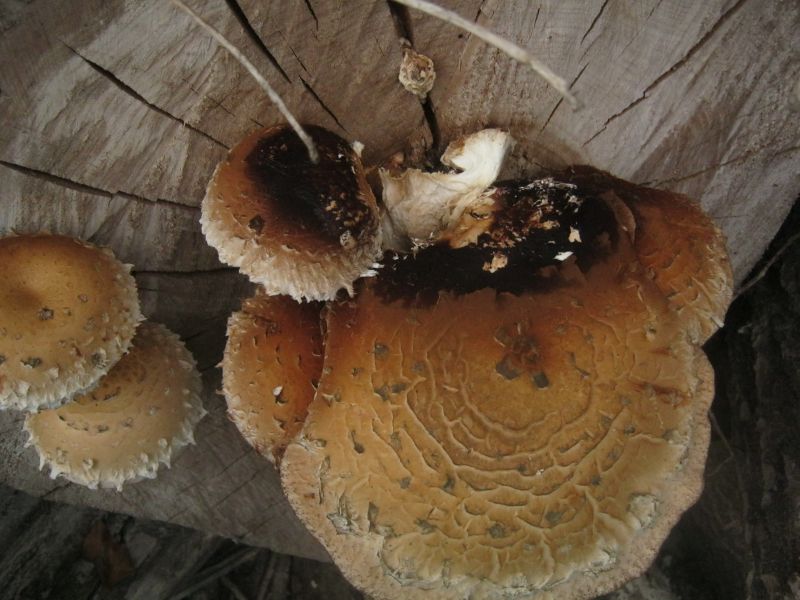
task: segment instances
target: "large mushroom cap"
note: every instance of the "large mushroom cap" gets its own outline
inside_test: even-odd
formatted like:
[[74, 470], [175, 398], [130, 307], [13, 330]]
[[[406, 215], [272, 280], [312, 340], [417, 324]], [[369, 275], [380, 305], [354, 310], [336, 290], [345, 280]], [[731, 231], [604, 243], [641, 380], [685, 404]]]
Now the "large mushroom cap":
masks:
[[322, 371], [322, 343], [320, 327], [320, 306], [316, 304], [300, 304], [284, 296], [266, 296], [260, 291], [257, 295], [244, 301], [241, 310], [232, 315], [228, 323], [228, 339], [222, 363], [223, 379], [223, 390], [228, 406], [228, 415], [248, 442], [273, 462], [280, 459], [286, 446], [295, 436], [302, 426]]
[[41, 234], [13, 236], [0, 240], [0, 272], [3, 276], [0, 286], [0, 408], [12, 408], [30, 411], [59, 405], [96, 384], [98, 380], [128, 350], [141, 317], [135, 282], [127, 266], [116, 260], [110, 251], [64, 236]]
[[[709, 436], [707, 410], [713, 395], [713, 374], [689, 322], [642, 263], [625, 219], [611, 207], [619, 220], [616, 231], [593, 230], [589, 222], [580, 227], [584, 240], [578, 253], [558, 267], [532, 272], [530, 288], [509, 293], [486, 289], [441, 292], [432, 298], [419, 288], [406, 297], [382, 280], [394, 273], [390, 266], [354, 298], [329, 308], [323, 375], [302, 432], [286, 450], [281, 467], [283, 486], [296, 512], [325, 546], [350, 581], [376, 598], [592, 598], [643, 572], [674, 523], [699, 495]], [[587, 257], [586, 248], [599, 251], [595, 259]]]
[[353, 281], [370, 272], [380, 255], [381, 239], [375, 198], [366, 180], [359, 156], [343, 139], [319, 127], [307, 127], [320, 152], [320, 164], [311, 164], [304, 144], [288, 126], [278, 126], [254, 132], [238, 144], [218, 168], [208, 187], [202, 207], [201, 225], [208, 242], [218, 250], [221, 260], [240, 269], [271, 295], [283, 294], [306, 300], [331, 300], [341, 288], [351, 290]]
[[444, 293], [435, 304], [410, 309], [404, 301], [386, 303], [369, 290], [329, 312], [325, 367], [318, 394], [299, 438], [288, 447], [282, 463], [283, 482], [291, 504], [353, 583], [378, 598], [489, 598], [551, 592], [557, 598], [588, 598], [611, 589], [644, 570], [681, 512], [693, 503], [699, 493], [708, 438], [706, 412], [712, 396], [709, 368], [701, 352], [690, 340], [664, 299], [635, 278], [623, 276], [619, 286], [607, 288], [608, 271], [586, 282], [572, 281], [556, 293], [513, 296], [485, 290], [458, 297]]
[[123, 483], [155, 477], [160, 462], [169, 465], [171, 457], [178, 449], [193, 441], [193, 428], [205, 414], [199, 394], [202, 386], [193, 358], [177, 336], [161, 325], [146, 322], [139, 327], [131, 350], [111, 370], [93, 391], [58, 409], [42, 411], [27, 417], [24, 427], [30, 436], [30, 442], [38, 451], [42, 466], [49, 465], [52, 478], [61, 475], [75, 483], [92, 487], [114, 487], [121, 490]]

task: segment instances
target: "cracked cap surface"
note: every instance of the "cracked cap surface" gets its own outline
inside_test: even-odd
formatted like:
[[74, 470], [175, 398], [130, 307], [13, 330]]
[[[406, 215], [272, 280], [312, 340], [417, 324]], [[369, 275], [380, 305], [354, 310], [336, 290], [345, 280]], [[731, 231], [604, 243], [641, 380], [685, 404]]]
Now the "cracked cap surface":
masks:
[[[611, 590], [645, 570], [676, 520], [699, 496], [710, 428], [706, 412], [713, 396], [713, 373], [677, 295], [665, 293], [662, 280], [653, 277], [638, 237], [655, 227], [644, 220], [633, 236], [618, 232], [613, 242], [599, 233], [599, 244], [613, 244], [614, 250], [582, 270], [572, 258], [547, 277], [547, 285], [514, 294], [485, 289], [461, 294], [442, 292], [434, 302], [381, 296], [378, 282], [365, 284], [356, 298], [333, 305], [328, 310], [325, 361], [321, 383], [302, 432], [286, 451], [281, 468], [283, 485], [295, 511], [325, 546], [350, 581], [376, 598], [590, 598]], [[707, 269], [706, 257], [691, 268]], [[704, 215], [705, 230], [715, 229]]]

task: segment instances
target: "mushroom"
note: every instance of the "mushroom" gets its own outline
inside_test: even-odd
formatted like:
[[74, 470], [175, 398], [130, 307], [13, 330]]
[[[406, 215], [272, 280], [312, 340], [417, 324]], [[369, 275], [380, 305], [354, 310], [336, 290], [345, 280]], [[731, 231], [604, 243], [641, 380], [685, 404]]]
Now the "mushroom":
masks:
[[[582, 203], [577, 229], [582, 240], [570, 257], [543, 256], [546, 266], [534, 260], [524, 284], [501, 278], [496, 289], [486, 288], [486, 272], [450, 276], [469, 244], [457, 249], [435, 246], [418, 251], [416, 258], [388, 262], [377, 281], [363, 281], [358, 296], [332, 304], [327, 312], [324, 370], [302, 431], [288, 447], [281, 464], [282, 483], [291, 504], [351, 582], [376, 598], [497, 598], [502, 597], [589, 598], [609, 591], [646, 569], [672, 526], [699, 495], [710, 430], [706, 414], [713, 395], [713, 373], [694, 330], [709, 331], [711, 323], [695, 326], [687, 314], [704, 321], [707, 310], [686, 309], [681, 289], [671, 294], [665, 285], [682, 286], [686, 278], [653, 275], [665, 263], [648, 259], [650, 242], [641, 237], [667, 230], [667, 197], [684, 222], [693, 220], [710, 248], [724, 248], [721, 234], [704, 215], [680, 199], [636, 187], [633, 195], [617, 191], [632, 207], [617, 206], [605, 196], [615, 181], [603, 175], [611, 185], [596, 189], [572, 182]], [[693, 255], [694, 278], [728, 270], [724, 256]], [[428, 254], [451, 257], [444, 270], [436, 272]], [[689, 238], [665, 249], [683, 256]], [[418, 259], [426, 267], [416, 279], [407, 278]], [[726, 293], [715, 296], [714, 310], [724, 308]], [[517, 264], [515, 273], [524, 276], [524, 265]]]
[[200, 396], [202, 384], [192, 356], [177, 336], [162, 325], [146, 322], [139, 327], [131, 349], [108, 373], [94, 390], [57, 409], [47, 410], [27, 416], [24, 427], [40, 457], [40, 469], [49, 464], [51, 478], [61, 475], [70, 481], [93, 488], [112, 487], [120, 491], [124, 483], [155, 477], [160, 462], [169, 466], [171, 459], [180, 448], [193, 442], [193, 429], [205, 414]]
[[76, 395], [91, 389], [108, 370], [128, 350], [141, 317], [135, 282], [129, 271], [131, 267], [116, 260], [110, 250], [61, 235], [31, 234], [0, 238], [0, 272], [4, 273], [0, 287], [0, 407], [31, 411], [60, 405]]
[[284, 296], [268, 296], [260, 289], [255, 296], [244, 301], [241, 310], [230, 317], [228, 324], [228, 339], [222, 363], [223, 392], [227, 402], [229, 416], [247, 441], [272, 462], [279, 461], [286, 446], [301, 428], [322, 370], [322, 341], [320, 329], [320, 306], [316, 304], [300, 304]]
[[462, 137], [450, 144], [441, 158], [443, 164], [457, 170], [457, 172], [427, 172], [417, 169], [406, 169], [399, 173], [389, 169], [381, 169], [380, 174], [383, 191], [382, 198], [386, 213], [382, 224], [385, 248], [401, 251], [407, 250], [409, 245], [424, 246], [436, 241], [442, 232], [452, 228], [466, 210], [478, 210], [492, 204], [492, 199], [482, 197], [498, 176], [506, 154], [513, 145], [513, 140], [507, 132], [497, 129], [487, 129]]
[[202, 206], [201, 224], [208, 243], [217, 249], [223, 262], [239, 268], [255, 282], [261, 284], [269, 295], [285, 294], [299, 300], [330, 300], [343, 288], [351, 292], [353, 280], [373, 273], [374, 263], [381, 255], [381, 237], [375, 198], [366, 180], [359, 156], [353, 148], [335, 134], [315, 126], [307, 127], [320, 153], [318, 164], [312, 163], [302, 142], [288, 126], [277, 126], [254, 132], [239, 143], [218, 167], [208, 187]]

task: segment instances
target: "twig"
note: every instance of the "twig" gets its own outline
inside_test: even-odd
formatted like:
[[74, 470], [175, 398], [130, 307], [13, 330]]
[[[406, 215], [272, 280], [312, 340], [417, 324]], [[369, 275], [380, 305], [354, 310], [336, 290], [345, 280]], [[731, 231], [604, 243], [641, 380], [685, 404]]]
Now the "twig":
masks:
[[172, 597], [172, 600], [180, 600], [189, 597], [196, 592], [222, 577], [232, 570], [254, 558], [256, 554], [260, 551], [258, 548], [243, 548], [222, 561], [216, 565], [204, 570], [197, 574], [195, 583], [186, 588]]
[[223, 576], [220, 581], [232, 594], [237, 600], [249, 600], [242, 591], [226, 576]]
[[453, 12], [426, 0], [390, 0], [420, 11], [445, 21], [470, 33], [501, 50], [517, 61], [527, 64], [563, 96], [576, 111], [582, 105], [571, 92], [566, 81], [561, 77], [557, 75], [525, 49], [485, 28], [470, 21]]
[[267, 81], [257, 70], [253, 64], [230, 42], [224, 36], [205, 21], [195, 12], [180, 0], [169, 0], [176, 6], [188, 14], [200, 25], [221, 45], [237, 59], [262, 88], [303, 142], [307, 148], [311, 162], [315, 164], [319, 163], [319, 156], [316, 146], [309, 135], [290, 112], [281, 98], [274, 90]]
[[775, 253], [759, 271], [744, 284], [739, 289], [735, 294], [734, 299], [738, 298], [746, 292], [762, 279], [763, 279], [769, 270], [785, 251], [796, 241], [800, 238], [800, 232], [791, 236]]

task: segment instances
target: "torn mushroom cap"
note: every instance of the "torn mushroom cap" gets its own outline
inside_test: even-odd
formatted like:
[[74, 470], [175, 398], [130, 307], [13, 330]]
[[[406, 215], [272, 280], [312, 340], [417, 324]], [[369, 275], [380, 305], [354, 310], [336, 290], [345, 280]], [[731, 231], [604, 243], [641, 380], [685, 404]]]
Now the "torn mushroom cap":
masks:
[[228, 407], [228, 415], [248, 442], [273, 462], [279, 461], [287, 444], [293, 439], [302, 426], [322, 371], [322, 341], [320, 327], [320, 306], [316, 304], [300, 304], [284, 296], [267, 296], [261, 292], [243, 302], [242, 310], [233, 314], [228, 323], [228, 339], [222, 363], [223, 391]]
[[218, 167], [209, 185], [202, 206], [201, 224], [208, 243], [218, 250], [221, 260], [240, 269], [272, 295], [284, 294], [300, 300], [325, 300], [334, 298], [340, 289], [351, 291], [353, 281], [362, 276], [373, 274], [372, 269], [381, 252], [381, 239], [375, 198], [366, 180], [359, 156], [343, 139], [319, 127], [306, 127], [320, 151], [319, 164], [311, 164], [305, 145], [288, 126], [278, 126], [255, 132], [238, 144]]
[[516, 295], [485, 289], [463, 294], [441, 293], [435, 303], [393, 298], [375, 292], [381, 282], [369, 283], [355, 299], [332, 305], [328, 313], [325, 365], [318, 391], [301, 434], [287, 449], [282, 465], [283, 486], [296, 512], [325, 546], [350, 581], [376, 598], [491, 598], [535, 594], [542, 598], [590, 598], [610, 590], [645, 570], [678, 517], [698, 497], [709, 436], [707, 410], [713, 394], [712, 374], [705, 356], [661, 290], [648, 278], [626, 236], [615, 235], [615, 250], [582, 271], [570, 259], [553, 275]]
[[437, 240], [441, 232], [453, 227], [465, 211], [478, 210], [492, 204], [492, 199], [483, 197], [485, 193], [499, 175], [506, 153], [513, 146], [513, 140], [507, 132], [496, 129], [487, 129], [464, 137], [450, 144], [441, 158], [442, 163], [460, 171], [450, 173], [438, 172], [430, 173], [415, 169], [408, 169], [399, 174], [386, 170], [380, 170], [380, 176], [383, 188], [382, 199], [386, 212], [382, 224], [384, 231], [384, 246], [388, 249], [406, 251], [410, 245], [423, 246]]
[[82, 241], [59, 235], [35, 234], [8, 237], [0, 240], [0, 271], [3, 275], [0, 285], [0, 407], [31, 411], [41, 408], [57, 406], [92, 387], [129, 348], [141, 317], [135, 282], [128, 266], [117, 261], [110, 250], [97, 247]]
[[690, 327], [692, 335], [702, 344], [722, 325], [725, 314], [732, 298], [733, 278], [724, 235], [709, 216], [704, 213], [696, 202], [681, 194], [638, 186], [588, 167], [574, 167], [559, 176], [600, 195], [613, 204], [622, 200], [631, 211], [634, 227], [630, 228], [638, 259], [654, 282]]
[[97, 388], [63, 407], [27, 416], [25, 428], [40, 457], [40, 466], [49, 465], [51, 478], [61, 475], [73, 482], [93, 488], [110, 487], [121, 490], [123, 483], [155, 477], [160, 462], [168, 465], [176, 450], [194, 442], [193, 430], [198, 421], [206, 414], [200, 397], [201, 379], [191, 355], [177, 336], [161, 325], [145, 322], [139, 327], [132, 348], [101, 381]]

